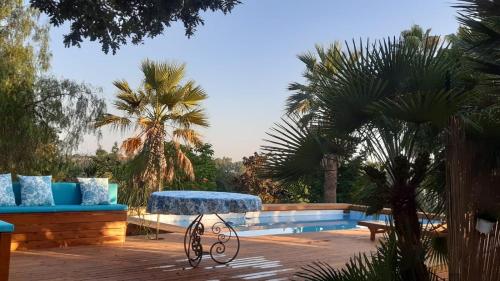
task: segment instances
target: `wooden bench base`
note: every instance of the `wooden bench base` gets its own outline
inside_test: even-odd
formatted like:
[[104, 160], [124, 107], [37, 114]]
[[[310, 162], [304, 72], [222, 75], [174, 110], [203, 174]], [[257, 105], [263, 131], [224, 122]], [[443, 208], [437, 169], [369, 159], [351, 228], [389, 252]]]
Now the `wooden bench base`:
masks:
[[99, 212], [72, 212], [50, 213], [10, 214], [0, 214], [0, 220], [14, 224], [14, 230], [10, 247], [12, 251], [42, 248], [63, 247], [82, 245], [90, 245], [114, 243], [123, 243], [125, 240], [127, 220], [127, 211], [101, 211]]
[[0, 279], [1, 281], [10, 279], [9, 278], [10, 255], [11, 234], [12, 233], [0, 233]]
[[370, 232], [370, 239], [371, 241], [375, 241], [375, 238], [376, 234], [382, 233], [386, 232], [389, 228], [390, 227], [383, 222], [360, 221], [357, 224], [368, 228]]

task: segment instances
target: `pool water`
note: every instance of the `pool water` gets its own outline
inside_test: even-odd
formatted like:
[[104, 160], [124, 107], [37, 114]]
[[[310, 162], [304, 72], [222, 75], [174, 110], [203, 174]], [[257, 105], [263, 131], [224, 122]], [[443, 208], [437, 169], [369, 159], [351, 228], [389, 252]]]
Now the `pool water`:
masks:
[[362, 212], [352, 211], [348, 212], [333, 210], [335, 211], [306, 211], [284, 212], [277, 212], [279, 214], [272, 214], [276, 212], [264, 212], [254, 217], [245, 217], [244, 222], [240, 220], [230, 220], [236, 227], [240, 236], [254, 236], [265, 235], [288, 234], [326, 231], [331, 230], [353, 229], [358, 227], [357, 222], [362, 220], [377, 221], [384, 221], [389, 218], [384, 215], [368, 216]]
[[[361, 220], [376, 221], [385, 221], [389, 218], [385, 215], [374, 215], [368, 216], [363, 212], [354, 211], [346, 212], [342, 210], [332, 210], [305, 211], [276, 211], [250, 212], [246, 214], [232, 214], [220, 215], [237, 230], [239, 236], [254, 236], [269, 235], [288, 234], [348, 229], [358, 228], [357, 222]], [[162, 215], [160, 221], [164, 223], [187, 227], [196, 216], [186, 216]], [[217, 217], [210, 215], [203, 216], [203, 222], [207, 227], [217, 221]]]

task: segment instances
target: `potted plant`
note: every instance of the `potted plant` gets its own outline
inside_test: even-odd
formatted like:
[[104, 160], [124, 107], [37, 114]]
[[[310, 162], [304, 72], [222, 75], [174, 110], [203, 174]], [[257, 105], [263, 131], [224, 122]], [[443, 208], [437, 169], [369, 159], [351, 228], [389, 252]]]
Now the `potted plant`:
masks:
[[497, 221], [498, 218], [494, 215], [490, 213], [486, 212], [482, 212], [484, 213], [479, 213], [477, 216], [476, 226], [476, 230], [483, 234], [489, 234]]

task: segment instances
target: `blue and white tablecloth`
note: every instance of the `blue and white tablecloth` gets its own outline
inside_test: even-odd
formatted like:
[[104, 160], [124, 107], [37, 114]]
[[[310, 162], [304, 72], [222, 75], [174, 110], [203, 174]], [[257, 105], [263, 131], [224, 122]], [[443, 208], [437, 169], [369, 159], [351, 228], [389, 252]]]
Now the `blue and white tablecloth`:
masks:
[[241, 213], [255, 211], [260, 211], [262, 207], [262, 203], [260, 198], [256, 196], [238, 193], [218, 192], [196, 191], [162, 191], [162, 192], [153, 192], [148, 201], [147, 212], [154, 214], [196, 215], [201, 214], [213, 214], [236, 213]]

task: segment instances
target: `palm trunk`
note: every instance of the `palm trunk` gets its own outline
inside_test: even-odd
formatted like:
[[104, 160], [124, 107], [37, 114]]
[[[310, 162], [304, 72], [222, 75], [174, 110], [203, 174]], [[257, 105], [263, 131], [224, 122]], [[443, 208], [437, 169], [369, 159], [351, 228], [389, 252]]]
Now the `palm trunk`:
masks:
[[414, 281], [429, 281], [429, 275], [425, 262], [425, 252], [421, 240], [421, 226], [417, 214], [416, 195], [414, 187], [406, 185], [392, 187], [396, 194], [391, 202], [396, 234], [398, 238], [398, 244], [401, 251], [402, 263], [405, 266], [401, 270], [403, 280]]
[[[166, 172], [166, 160], [164, 152], [165, 131], [162, 125], [158, 125], [153, 127], [148, 134], [148, 140], [146, 144], [148, 151], [149, 149], [148, 161], [146, 169], [143, 176], [148, 182], [150, 186], [150, 190], [154, 190], [155, 184], [160, 192], [163, 187], [163, 178], [165, 178]], [[157, 214], [156, 229], [156, 240], [158, 240], [160, 220], [160, 216], [161, 215]]]
[[337, 183], [338, 161], [338, 157], [333, 154], [325, 154], [322, 160], [322, 165], [324, 172], [324, 203], [337, 203]]

